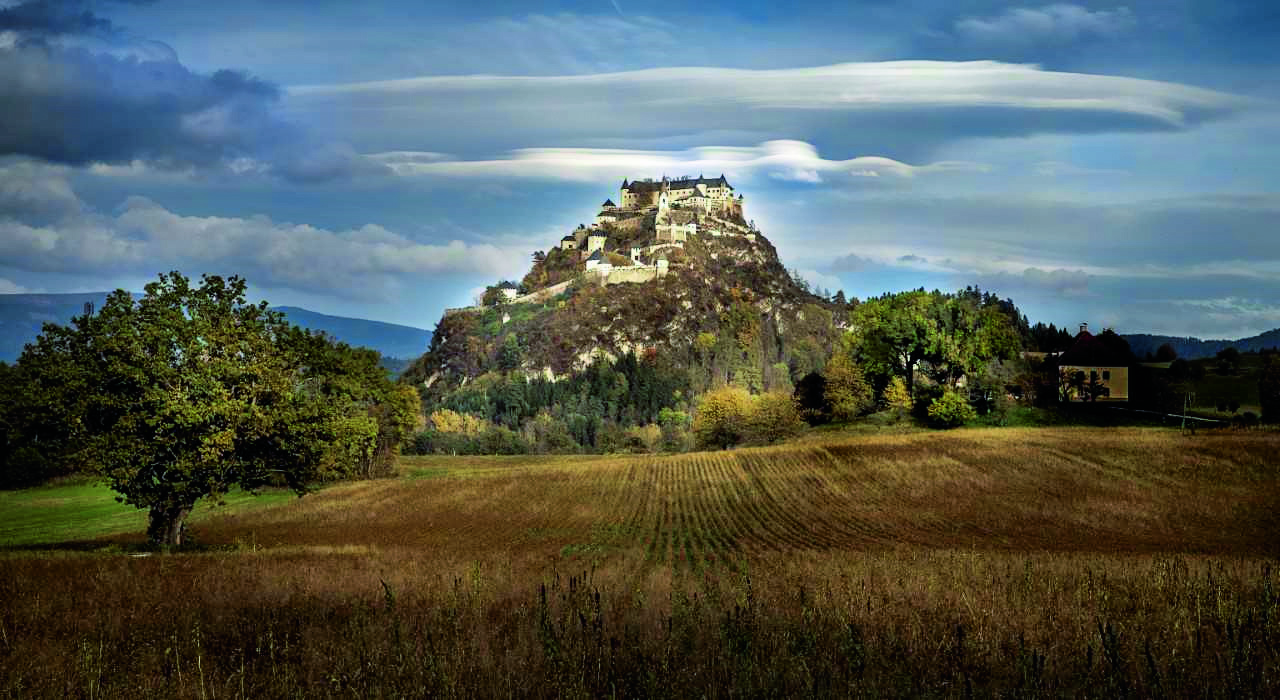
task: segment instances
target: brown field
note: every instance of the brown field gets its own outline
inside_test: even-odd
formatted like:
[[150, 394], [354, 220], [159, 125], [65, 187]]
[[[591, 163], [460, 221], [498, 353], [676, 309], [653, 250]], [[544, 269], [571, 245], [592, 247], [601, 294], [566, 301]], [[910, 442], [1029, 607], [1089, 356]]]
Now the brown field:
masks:
[[[1280, 692], [1280, 599], [1273, 570], [1280, 547], [1280, 434], [1259, 432], [1186, 435], [1167, 430], [1054, 428], [839, 437], [768, 448], [662, 457], [405, 458], [400, 479], [345, 484], [285, 505], [207, 519], [195, 531], [204, 551], [161, 557], [60, 550], [11, 552], [0, 559], [0, 691], [12, 696], [479, 696], [979, 695], [1276, 697]], [[127, 545], [141, 535], [103, 540]]]

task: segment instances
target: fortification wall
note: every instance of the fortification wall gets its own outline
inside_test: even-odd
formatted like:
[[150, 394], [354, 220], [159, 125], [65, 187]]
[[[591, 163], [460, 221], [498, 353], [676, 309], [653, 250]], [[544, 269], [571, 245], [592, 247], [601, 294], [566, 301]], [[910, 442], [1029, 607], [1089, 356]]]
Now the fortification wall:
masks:
[[609, 225], [611, 228], [619, 232], [632, 232], [640, 230], [643, 226], [647, 218], [646, 216], [635, 216], [630, 218], [618, 220]]
[[612, 268], [605, 279], [606, 285], [625, 283], [641, 283], [650, 281], [656, 279], [658, 271], [656, 267], [650, 266], [634, 266], [630, 267], [624, 267]]

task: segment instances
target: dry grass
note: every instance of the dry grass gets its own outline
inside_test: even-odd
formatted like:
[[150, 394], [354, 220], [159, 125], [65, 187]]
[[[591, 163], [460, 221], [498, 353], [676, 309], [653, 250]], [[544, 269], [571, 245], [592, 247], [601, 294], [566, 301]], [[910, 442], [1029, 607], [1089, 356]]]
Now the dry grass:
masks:
[[654, 458], [410, 458], [403, 463], [404, 479], [342, 485], [282, 506], [213, 518], [198, 527], [211, 552], [139, 558], [77, 553], [13, 554], [0, 561], [0, 690], [14, 696], [164, 694], [196, 697], [306, 695], [900, 695], [1273, 696], [1280, 691], [1280, 599], [1271, 570], [1280, 551], [1279, 435], [1256, 433], [1186, 436], [1163, 430], [1005, 429], [840, 438], [760, 449]]

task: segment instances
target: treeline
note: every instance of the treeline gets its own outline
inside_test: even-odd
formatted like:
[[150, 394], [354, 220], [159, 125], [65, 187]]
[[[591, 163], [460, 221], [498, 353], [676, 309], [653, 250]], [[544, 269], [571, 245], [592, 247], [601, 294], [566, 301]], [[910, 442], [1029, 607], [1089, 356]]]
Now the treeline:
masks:
[[411, 448], [419, 453], [506, 454], [561, 452], [608, 452], [625, 450], [684, 449], [687, 443], [688, 415], [685, 410], [689, 393], [688, 372], [651, 351], [638, 358], [633, 351], [611, 362], [601, 355], [584, 370], [554, 382], [540, 374], [531, 379], [518, 371], [488, 372], [442, 396], [426, 399], [427, 428], [417, 435]]

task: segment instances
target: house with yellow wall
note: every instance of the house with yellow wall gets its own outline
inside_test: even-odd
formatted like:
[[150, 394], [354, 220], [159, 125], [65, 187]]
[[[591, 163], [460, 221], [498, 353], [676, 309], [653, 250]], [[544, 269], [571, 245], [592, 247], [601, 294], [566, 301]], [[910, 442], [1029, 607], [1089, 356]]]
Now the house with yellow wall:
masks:
[[1059, 369], [1059, 400], [1065, 402], [1127, 402], [1130, 398], [1130, 358], [1088, 331], [1087, 324], [1083, 324], [1071, 347], [1056, 358]]

